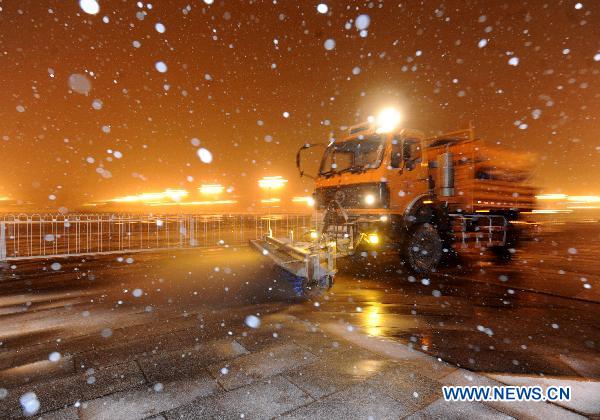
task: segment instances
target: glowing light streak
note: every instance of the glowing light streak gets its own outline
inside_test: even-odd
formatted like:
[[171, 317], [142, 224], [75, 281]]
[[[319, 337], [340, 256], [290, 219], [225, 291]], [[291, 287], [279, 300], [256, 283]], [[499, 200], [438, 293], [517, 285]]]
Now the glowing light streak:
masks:
[[264, 177], [258, 181], [259, 187], [263, 189], [278, 189], [283, 187], [288, 181], [288, 180], [280, 176], [272, 176], [268, 177]]
[[186, 190], [172, 189], [167, 189], [162, 192], [155, 192], [143, 193], [136, 195], [131, 195], [122, 197], [118, 197], [108, 200], [109, 202], [124, 203], [145, 202], [147, 203], [163, 201], [163, 200], [168, 199], [175, 201], [179, 201], [185, 197], [189, 194]]
[[297, 203], [305, 203], [309, 206], [314, 206], [315, 202], [314, 198], [310, 196], [300, 196], [298, 197], [294, 197], [292, 198], [292, 202]]
[[148, 206], [200, 206], [221, 205], [236, 204], [238, 200], [209, 200], [205, 201], [201, 201], [181, 202], [167, 202], [149, 203]]
[[198, 189], [202, 194], [209, 195], [214, 195], [222, 193], [224, 191], [224, 187], [222, 185], [218, 184], [205, 184], [198, 188]]
[[562, 194], [550, 193], [552, 194], [547, 194], [535, 195], [536, 199], [541, 200], [557, 200], [566, 199], [568, 196], [566, 194]]

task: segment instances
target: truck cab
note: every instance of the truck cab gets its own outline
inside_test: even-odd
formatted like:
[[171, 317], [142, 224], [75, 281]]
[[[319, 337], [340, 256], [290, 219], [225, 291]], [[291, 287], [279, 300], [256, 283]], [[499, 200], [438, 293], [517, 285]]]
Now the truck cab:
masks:
[[[506, 255], [511, 253], [516, 242], [516, 228], [521, 213], [533, 209], [535, 188], [525, 184], [530, 163], [518, 164], [522, 156], [512, 151], [491, 148], [475, 137], [473, 128], [428, 138], [419, 130], [393, 126], [384, 128], [373, 121], [351, 127], [345, 137], [331, 141], [326, 145], [315, 181], [315, 206], [322, 214], [321, 237], [334, 241], [350, 253], [365, 249], [398, 248], [403, 259], [416, 272], [434, 271], [445, 255], [453, 254], [457, 248], [471, 245], [485, 247]], [[300, 153], [313, 145], [304, 145], [298, 153], [297, 162], [302, 176]]]
[[429, 180], [428, 176], [425, 137], [419, 130], [403, 129], [392, 132], [382, 133], [370, 126], [361, 126], [350, 130], [350, 135], [342, 140], [330, 143], [323, 156], [319, 173], [316, 182], [316, 203], [319, 208], [325, 208], [333, 197], [349, 214], [381, 216], [404, 213], [415, 198], [429, 194]]

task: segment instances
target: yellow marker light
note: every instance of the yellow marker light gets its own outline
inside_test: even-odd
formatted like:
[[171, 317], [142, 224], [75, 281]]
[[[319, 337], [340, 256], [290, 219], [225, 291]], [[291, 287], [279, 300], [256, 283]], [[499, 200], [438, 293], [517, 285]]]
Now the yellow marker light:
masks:
[[378, 244], [379, 242], [379, 236], [376, 234], [378, 233], [371, 233], [367, 235], [367, 241], [371, 244]]
[[312, 239], [316, 239], [318, 238], [318, 234], [315, 230], [311, 230], [310, 233], [310, 238]]
[[385, 109], [381, 111], [377, 118], [377, 133], [385, 133], [393, 131], [397, 127], [401, 121], [401, 114], [394, 108], [390, 107]]
[[364, 200], [367, 205], [371, 205], [375, 203], [375, 196], [371, 194], [369, 194], [365, 196]]

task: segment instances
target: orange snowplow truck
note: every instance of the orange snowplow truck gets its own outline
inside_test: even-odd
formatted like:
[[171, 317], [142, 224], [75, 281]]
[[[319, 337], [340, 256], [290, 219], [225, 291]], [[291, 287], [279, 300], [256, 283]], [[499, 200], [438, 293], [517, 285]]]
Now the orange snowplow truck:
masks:
[[[379, 126], [375, 123], [366, 123], [349, 128], [348, 136], [340, 140], [331, 140], [325, 147], [318, 173], [315, 177], [315, 205], [321, 216], [321, 231], [314, 235], [325, 241], [335, 241], [341, 254], [395, 247], [399, 249], [401, 257], [416, 273], [433, 272], [445, 258], [455, 255], [458, 249], [469, 246], [486, 247], [505, 259], [513, 253], [520, 234], [522, 212], [531, 212], [534, 206], [536, 189], [526, 184], [534, 163], [534, 156], [488, 146], [476, 137], [472, 128], [427, 138], [418, 130]], [[318, 145], [306, 144], [298, 151], [297, 164], [301, 176], [311, 176], [304, 173], [301, 162], [304, 151]]]

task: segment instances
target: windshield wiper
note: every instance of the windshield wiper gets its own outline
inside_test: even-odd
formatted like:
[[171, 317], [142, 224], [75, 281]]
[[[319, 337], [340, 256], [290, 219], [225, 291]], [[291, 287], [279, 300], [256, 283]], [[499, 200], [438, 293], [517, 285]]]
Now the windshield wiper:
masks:
[[359, 166], [353, 166], [339, 170], [340, 171], [332, 170], [334, 169], [325, 172], [321, 172], [320, 175], [326, 177], [331, 176], [335, 174], [339, 174], [347, 172], [363, 172], [367, 170], [368, 168], [368, 163], [367, 165]]
[[333, 169], [328, 171], [322, 172], [318, 175], [323, 176], [327, 177], [332, 175], [336, 173]]
[[352, 166], [341, 170], [337, 173], [352, 172], [362, 172], [366, 170], [366, 165], [362, 165], [364, 166]]

